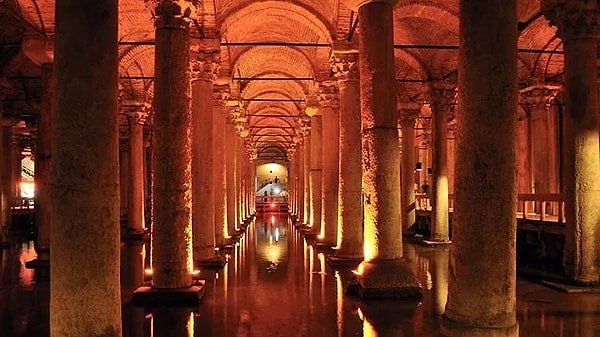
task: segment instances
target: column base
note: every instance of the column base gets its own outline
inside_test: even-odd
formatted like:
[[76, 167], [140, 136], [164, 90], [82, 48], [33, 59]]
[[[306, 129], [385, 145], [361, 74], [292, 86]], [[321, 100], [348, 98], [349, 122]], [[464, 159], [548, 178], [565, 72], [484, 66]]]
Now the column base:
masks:
[[381, 299], [385, 298], [398, 299], [418, 299], [422, 298], [422, 288], [415, 276], [403, 259], [396, 259], [392, 260], [375, 260], [367, 262], [365, 261], [361, 262], [358, 268], [358, 273], [355, 278], [348, 287], [346, 294], [353, 295], [367, 299]]
[[499, 327], [495, 328], [489, 327], [490, 328], [463, 326], [449, 320], [444, 316], [442, 316], [440, 322], [440, 331], [442, 336], [447, 337], [518, 337], [519, 333], [519, 327], [518, 323], [509, 327]]
[[196, 264], [202, 269], [219, 270], [223, 269], [226, 264], [227, 264], [227, 260], [226, 258], [221, 256], [211, 258], [203, 259], [198, 260]]
[[333, 255], [329, 255], [325, 257], [327, 261], [333, 268], [347, 268], [345, 269], [355, 268], [361, 263], [363, 259], [362, 257], [358, 258], [351, 258], [340, 256]]
[[313, 244], [313, 246], [317, 252], [328, 254], [331, 254], [335, 252], [335, 244], [328, 242], [323, 242], [316, 240]]
[[132, 296], [132, 303], [137, 306], [152, 307], [165, 305], [186, 306], [196, 306], [201, 300], [205, 291], [204, 281], [199, 281], [198, 284], [186, 288], [172, 289], [160, 289], [149, 286], [141, 286], [135, 290]]
[[50, 262], [49, 260], [36, 258], [37, 259], [30, 260], [25, 262], [25, 268], [28, 269], [35, 269], [33, 270], [40, 269], [49, 269], [50, 267]]

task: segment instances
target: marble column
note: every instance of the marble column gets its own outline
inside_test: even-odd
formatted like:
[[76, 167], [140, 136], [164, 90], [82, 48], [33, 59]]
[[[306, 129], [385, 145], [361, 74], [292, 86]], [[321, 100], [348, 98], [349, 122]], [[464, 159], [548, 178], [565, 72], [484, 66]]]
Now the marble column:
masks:
[[556, 94], [559, 88], [558, 86], [535, 85], [530, 87], [524, 88], [519, 91], [522, 103], [527, 112], [531, 133], [530, 141], [531, 145], [532, 172], [534, 193], [539, 194], [546, 194], [550, 193], [550, 168], [551, 164], [550, 157], [550, 150], [548, 126], [549, 116], [550, 113], [548, 108], [551, 101]]
[[413, 102], [404, 102], [399, 104], [399, 121], [401, 126], [402, 138], [401, 175], [402, 175], [401, 184], [401, 203], [402, 213], [401, 211], [402, 232], [407, 234], [411, 232], [411, 227], [415, 224], [416, 218], [416, 213], [415, 206], [416, 201], [415, 196], [415, 177], [416, 161], [415, 156], [416, 152], [415, 143], [416, 138], [415, 133], [415, 124], [416, 120], [420, 114], [422, 104]]
[[361, 148], [360, 92], [359, 74], [358, 63], [359, 59], [358, 50], [352, 48], [342, 49], [341, 47], [333, 52], [330, 62], [334, 77], [338, 80], [339, 90], [339, 156], [338, 161], [339, 183], [338, 191], [339, 215], [336, 257], [353, 259], [363, 259], [362, 193]]
[[129, 121], [129, 175], [128, 204], [128, 223], [127, 234], [139, 235], [145, 233], [145, 216], [144, 167], [145, 163], [144, 158], [143, 131], [144, 125], [149, 115], [150, 106], [143, 103], [133, 104], [124, 103], [123, 107], [126, 111]]
[[573, 282], [584, 285], [592, 284], [597, 285], [600, 281], [600, 245], [598, 225], [600, 221], [600, 169], [598, 117], [598, 90], [596, 64], [597, 36], [598, 32], [596, 1], [542, 1], [544, 13], [552, 25], [558, 26], [557, 35], [563, 40], [566, 102], [566, 124], [564, 165], [566, 213], [567, 223], [565, 237], [565, 270], [567, 275]]
[[437, 242], [449, 242], [449, 215], [448, 210], [449, 206], [448, 195], [448, 174], [447, 170], [448, 162], [447, 148], [448, 142], [448, 111], [453, 108], [453, 104], [455, 97], [455, 85], [450, 83], [444, 83], [434, 82], [430, 84], [429, 92], [430, 104], [432, 112], [432, 138], [433, 142], [432, 165], [432, 187], [431, 200], [432, 204], [431, 221], [431, 240]]
[[400, 172], [399, 143], [397, 125], [396, 98], [393, 41], [393, 7], [396, 1], [347, 1], [351, 9], [358, 9], [358, 19], [361, 24], [361, 33], [359, 37], [359, 62], [361, 90], [362, 146], [362, 174], [364, 201], [364, 261], [359, 265], [357, 279], [360, 287], [359, 294], [365, 297], [421, 297], [421, 289], [416, 278], [404, 260], [400, 216]]
[[199, 261], [211, 259], [215, 257], [216, 223], [215, 218], [215, 183], [213, 175], [213, 150], [215, 138], [213, 134], [213, 83], [217, 75], [220, 60], [218, 51], [213, 49], [203, 49], [199, 48], [190, 54], [191, 74], [192, 100], [191, 104], [192, 118], [192, 216], [193, 248], [194, 260]]
[[51, 197], [51, 153], [52, 131], [53, 105], [53, 87], [52, 83], [53, 73], [53, 63], [46, 63], [41, 65], [42, 75], [41, 73], [42, 93], [41, 106], [38, 124], [38, 133], [35, 160], [35, 195], [36, 221], [38, 232], [37, 253], [39, 261], [49, 261], [51, 221], [52, 214]]
[[322, 173], [321, 208], [322, 212], [321, 221], [320, 240], [334, 247], [337, 242], [338, 208], [339, 159], [339, 91], [337, 81], [323, 81], [319, 87], [319, 94], [318, 98], [322, 114], [322, 135], [326, 135], [322, 139]]
[[152, 288], [157, 289], [180, 289], [189, 288], [192, 284], [192, 273], [193, 263], [192, 259], [191, 196], [191, 118], [190, 108], [189, 21], [180, 15], [182, 11], [176, 3], [164, 1], [156, 7], [155, 25], [156, 29], [155, 56], [155, 67], [153, 135], [152, 155], [154, 219], [153, 230], [153, 246], [152, 255], [153, 267]]
[[236, 180], [237, 172], [236, 168], [237, 136], [235, 132], [235, 125], [232, 120], [231, 116], [227, 116], [227, 120], [225, 128], [225, 151], [226, 165], [225, 163], [227, 202], [227, 235], [230, 236], [234, 235], [236, 226], [238, 213], [237, 204], [237, 192]]
[[474, 1], [460, 0], [460, 33], [458, 99], [459, 107], [457, 117], [455, 204], [453, 219], [453, 235], [450, 264], [448, 299], [441, 323], [441, 335], [453, 337], [490, 336], [518, 337], [518, 324], [516, 318], [516, 246], [517, 157], [517, 29], [517, 0]]
[[311, 192], [311, 142], [310, 119], [303, 122], [304, 142], [305, 154], [304, 152], [303, 170], [304, 182], [303, 191], [304, 197], [303, 212], [304, 216], [302, 220], [302, 223], [309, 226], [312, 225], [311, 220], [311, 207], [312, 203], [311, 198], [312, 195]]
[[311, 107], [307, 112], [311, 118], [310, 167], [310, 220], [311, 232], [317, 235], [321, 234], [321, 208], [322, 174], [322, 115], [318, 108]]
[[229, 96], [229, 86], [223, 85], [216, 88], [214, 95], [213, 125], [212, 127], [213, 171], [212, 171], [214, 191], [214, 226], [216, 241], [217, 245], [221, 246], [225, 244], [228, 230], [228, 202], [226, 172], [226, 129], [227, 111], [226, 102]]
[[118, 130], [118, 56], [117, 52], [118, 16], [118, 0], [85, 2], [74, 0], [56, 0], [54, 74], [55, 113], [52, 123], [51, 203], [50, 300], [50, 336], [121, 336], [120, 256]]

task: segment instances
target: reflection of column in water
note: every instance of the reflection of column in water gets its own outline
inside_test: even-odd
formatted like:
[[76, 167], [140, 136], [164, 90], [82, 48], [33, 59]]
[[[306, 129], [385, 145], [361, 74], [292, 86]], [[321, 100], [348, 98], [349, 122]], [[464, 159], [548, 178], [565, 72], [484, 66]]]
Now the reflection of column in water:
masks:
[[417, 257], [416, 250], [414, 246], [412, 244], [408, 243], [403, 245], [403, 258], [405, 259], [406, 263], [412, 272], [414, 274], [418, 276], [416, 277], [419, 277], [419, 273], [416, 266], [418, 264], [416, 263]]
[[146, 337], [146, 328], [147, 320], [143, 308], [134, 306], [129, 300], [128, 302], [124, 303], [122, 307], [123, 327], [123, 335], [130, 337]]
[[309, 307], [307, 311], [306, 311], [308, 315], [307, 320], [307, 324], [308, 336], [315, 336], [320, 329], [314, 324], [315, 316], [315, 308], [313, 296], [314, 296], [314, 286], [315, 288], [314, 279], [314, 270], [315, 266], [314, 259], [314, 251], [313, 246], [308, 246], [308, 259], [309, 263], [308, 276], [309, 280], [308, 281], [308, 305]]
[[363, 321], [363, 337], [403, 337], [402, 327], [409, 324], [410, 320], [414, 319], [414, 315], [418, 302], [409, 302], [359, 302], [359, 316]]
[[338, 337], [353, 336], [359, 335], [361, 330], [363, 329], [361, 321], [354, 315], [355, 307], [352, 301], [344, 296], [345, 291], [344, 284], [347, 284], [352, 276], [346, 270], [343, 274], [338, 271], [335, 272], [336, 286], [336, 299], [337, 335]]
[[578, 301], [579, 306], [578, 309], [579, 314], [575, 316], [576, 320], [576, 324], [575, 325], [576, 329], [575, 333], [569, 334], [565, 333], [564, 336], [592, 337], [598, 337], [597, 330], [598, 325], [597, 316], [595, 313], [597, 309], [597, 298], [592, 297], [588, 296], [583, 296]]
[[49, 307], [50, 293], [49, 274], [49, 270], [38, 269], [35, 274], [36, 281], [33, 286], [34, 300], [33, 309], [31, 313], [32, 317], [28, 318], [29, 326], [28, 324], [29, 331], [29, 335], [39, 337], [44, 337], [49, 336], [50, 332], [49, 319]]
[[449, 257], [449, 249], [442, 249], [435, 252], [433, 256], [433, 276], [434, 308], [436, 314], [440, 315], [444, 313], [448, 294], [448, 279]]
[[152, 315], [153, 325], [153, 332], [150, 337], [194, 337], [194, 322], [193, 315], [190, 308], [166, 307], [162, 308], [159, 308], [153, 311]]

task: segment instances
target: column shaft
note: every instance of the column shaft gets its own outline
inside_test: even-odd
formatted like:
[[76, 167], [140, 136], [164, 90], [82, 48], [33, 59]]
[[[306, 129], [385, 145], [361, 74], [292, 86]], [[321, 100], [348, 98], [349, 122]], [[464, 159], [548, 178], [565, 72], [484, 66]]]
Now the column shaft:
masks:
[[414, 224], [416, 219], [415, 200], [415, 175], [416, 161], [415, 156], [416, 152], [415, 145], [415, 120], [418, 116], [420, 112], [419, 106], [412, 109], [402, 109], [400, 119], [402, 135], [402, 145], [401, 168], [402, 179], [401, 184], [402, 227], [403, 233], [407, 233]]
[[322, 173], [322, 115], [316, 115], [311, 117], [311, 151], [310, 186], [310, 198], [311, 202], [310, 206], [310, 224], [312, 227], [312, 232], [316, 234], [321, 234], [321, 217]]
[[179, 16], [171, 16], [167, 15], [158, 15], [156, 20], [154, 108], [153, 139], [153, 163], [154, 187], [153, 270], [152, 287], [157, 288], [182, 288], [191, 286], [192, 251], [191, 214], [191, 122], [189, 89], [189, 23]]
[[214, 257], [215, 239], [215, 203], [214, 199], [215, 183], [212, 173], [213, 165], [213, 143], [215, 138], [213, 132], [213, 85], [211, 79], [199, 78], [192, 81], [192, 194], [193, 250], [195, 261]]
[[50, 264], [50, 336], [121, 336], [120, 256], [119, 237], [119, 187], [117, 86], [118, 78], [117, 36], [118, 30], [118, 0], [84, 2], [73, 0], [56, 0], [56, 27], [54, 69], [55, 75], [54, 88], [56, 107], [52, 128], [51, 199], [52, 213]]
[[144, 158], [143, 135], [143, 125], [144, 121], [142, 116], [133, 115], [129, 117], [129, 191], [128, 196], [129, 200], [128, 205], [128, 230], [134, 233], [144, 233], [144, 204], [145, 200], [144, 193]]
[[35, 161], [35, 196], [36, 218], [38, 233], [38, 247], [37, 252], [39, 260], [49, 261], [51, 217], [52, 215], [51, 200], [51, 158], [52, 126], [51, 121], [53, 117], [53, 89], [52, 85], [53, 69], [52, 63], [47, 63], [41, 65], [42, 71], [42, 100], [38, 124], [38, 132]]
[[226, 132], [226, 108], [223, 103], [214, 106], [213, 133], [213, 159], [214, 199], [214, 225], [217, 244], [221, 245], [225, 244], [228, 230], [228, 221], [229, 223], [228, 213], [229, 209], [228, 204], [228, 186], [226, 173], [229, 169], [226, 164], [226, 135], [229, 137]]
[[237, 215], [237, 211], [236, 204], [237, 206], [236, 187], [236, 144], [235, 125], [228, 120], [225, 127], [226, 131], [226, 146], [225, 150], [226, 160], [226, 170], [227, 212], [227, 235], [230, 236], [234, 234], [236, 225]]
[[[337, 242], [338, 218], [338, 198], [339, 166], [339, 115], [337, 106], [327, 106], [322, 108], [323, 134], [327, 136], [322, 138], [322, 198], [321, 239], [332, 246], [335, 246]], [[337, 89], [334, 94], [337, 96]]]
[[309, 131], [305, 139], [305, 146], [304, 144], [305, 151], [303, 163], [304, 171], [303, 170], [304, 181], [303, 192], [304, 196], [303, 211], [304, 216], [301, 223], [308, 225], [312, 225], [311, 218], [311, 207], [312, 203], [311, 198], [312, 193], [311, 192], [311, 152], [311, 131]]
[[445, 104], [439, 102], [432, 102], [432, 111], [433, 127], [432, 136], [433, 140], [432, 167], [432, 202], [431, 239], [435, 241], [445, 242], [449, 241], [448, 196], [447, 154], [447, 112]]
[[518, 325], [516, 319], [516, 254], [515, 250], [516, 230], [516, 192], [517, 87], [517, 32], [514, 28], [517, 23], [517, 0], [498, 0], [482, 2], [461, 0], [460, 24], [459, 91], [458, 135], [456, 147], [456, 160], [455, 205], [453, 219], [453, 245], [451, 250], [448, 300], [442, 322], [442, 334], [446, 336], [518, 336]]

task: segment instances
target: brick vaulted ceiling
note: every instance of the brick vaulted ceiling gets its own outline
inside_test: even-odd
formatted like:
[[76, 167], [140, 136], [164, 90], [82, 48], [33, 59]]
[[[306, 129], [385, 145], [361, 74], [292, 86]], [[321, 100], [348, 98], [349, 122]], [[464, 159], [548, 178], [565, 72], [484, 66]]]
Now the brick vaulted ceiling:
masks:
[[[240, 101], [249, 123], [251, 140], [260, 148], [274, 145], [286, 150], [297, 139], [302, 125], [304, 109], [318, 89], [318, 82], [330, 78], [329, 59], [333, 44], [360, 35], [360, 24], [355, 25], [357, 16], [339, 0], [276, 0], [267, 1], [245, 0], [202, 0], [197, 8], [194, 26], [206, 31], [220, 32], [221, 50], [220, 82], [230, 83], [232, 90], [231, 98]], [[394, 11], [394, 35], [398, 100], [423, 100], [423, 82], [434, 79], [456, 80], [458, 53], [458, 0], [400, 0]], [[35, 126], [40, 96], [40, 67], [23, 52], [23, 41], [33, 36], [37, 38], [52, 37], [54, 29], [54, 0], [2, 0], [0, 4], [0, 90], [3, 115], [18, 117]], [[152, 2], [143, 0], [119, 0], [119, 28], [120, 86], [123, 99], [149, 102], [152, 98], [154, 65], [154, 29], [152, 19]], [[555, 30], [540, 13], [540, 0], [519, 0], [519, 72], [521, 85], [542, 81], [560, 82], [563, 67], [562, 44], [555, 34]]]

